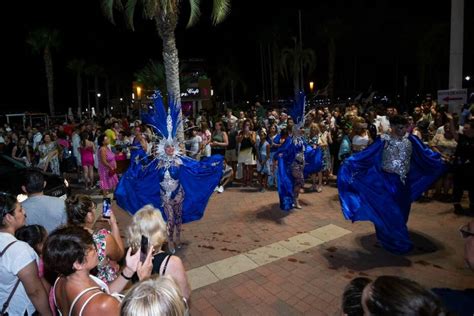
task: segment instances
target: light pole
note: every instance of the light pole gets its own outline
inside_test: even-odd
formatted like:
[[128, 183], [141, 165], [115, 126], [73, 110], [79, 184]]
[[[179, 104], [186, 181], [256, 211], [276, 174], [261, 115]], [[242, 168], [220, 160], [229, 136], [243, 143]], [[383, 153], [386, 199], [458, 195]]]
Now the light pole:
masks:
[[100, 103], [101, 93], [97, 93], [96, 95], [97, 99], [97, 106], [96, 104], [97, 108], [97, 112], [99, 112], [96, 114], [100, 114]]

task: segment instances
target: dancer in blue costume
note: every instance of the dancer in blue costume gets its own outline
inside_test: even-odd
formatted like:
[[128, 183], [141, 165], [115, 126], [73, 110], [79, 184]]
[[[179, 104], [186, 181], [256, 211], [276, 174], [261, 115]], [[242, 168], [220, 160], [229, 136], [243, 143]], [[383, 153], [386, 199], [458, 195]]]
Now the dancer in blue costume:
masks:
[[445, 168], [439, 154], [432, 151], [413, 135], [406, 137], [407, 127], [407, 120], [401, 116], [396, 116], [390, 119], [391, 129], [391, 134], [382, 136], [365, 150], [346, 159], [342, 165], [338, 175], [338, 190], [343, 213], [346, 219], [354, 221], [363, 221], [367, 220], [373, 222], [378, 240], [386, 250], [396, 254], [404, 254], [409, 252], [413, 247], [407, 228], [407, 223], [412, 202], [419, 198], [426, 189], [444, 173]]
[[142, 122], [151, 126], [161, 137], [156, 139], [153, 146], [153, 154], [149, 157], [145, 155], [142, 146], [138, 146], [137, 150], [133, 156], [130, 167], [122, 177], [115, 192], [118, 205], [132, 214], [136, 212], [145, 205], [150, 204], [160, 209], [163, 216], [167, 221], [167, 228], [169, 247], [170, 252], [175, 253], [175, 246], [180, 248], [181, 225], [202, 218], [209, 199], [218, 184], [223, 172], [223, 157], [219, 155], [212, 156], [203, 161], [197, 161], [186, 156], [180, 152], [183, 147], [176, 138], [176, 132], [181, 123], [179, 119], [180, 105], [170, 101], [167, 114], [165, 110], [161, 95], [157, 92], [153, 97], [154, 103], [147, 112], [142, 115]]
[[130, 146], [130, 161], [135, 162], [133, 163], [138, 163], [139, 161], [144, 162], [144, 160], [148, 156], [147, 153], [148, 145], [143, 135], [144, 131], [142, 127], [143, 126], [135, 126], [134, 129], [134, 138], [132, 143]]
[[291, 123], [289, 118], [287, 128], [282, 131], [279, 138], [275, 137], [275, 143], [281, 144], [275, 152], [274, 159], [278, 161], [277, 174], [277, 184], [280, 203], [280, 208], [285, 211], [289, 211], [293, 208], [301, 209], [302, 208], [299, 202], [299, 197], [300, 191], [304, 184], [304, 177], [321, 169], [321, 153], [304, 143], [302, 127], [304, 124], [305, 115], [304, 111], [305, 107], [305, 97], [302, 92], [297, 96], [297, 100], [290, 110], [291, 119], [295, 124]]

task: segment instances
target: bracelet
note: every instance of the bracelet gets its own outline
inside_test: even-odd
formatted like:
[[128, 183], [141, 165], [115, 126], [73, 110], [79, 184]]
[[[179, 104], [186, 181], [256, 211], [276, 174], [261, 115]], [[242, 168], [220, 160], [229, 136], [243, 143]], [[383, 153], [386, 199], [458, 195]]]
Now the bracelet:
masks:
[[121, 274], [121, 276], [127, 280], [131, 280], [133, 276], [133, 275], [129, 277], [127, 277], [124, 273], [122, 269]]

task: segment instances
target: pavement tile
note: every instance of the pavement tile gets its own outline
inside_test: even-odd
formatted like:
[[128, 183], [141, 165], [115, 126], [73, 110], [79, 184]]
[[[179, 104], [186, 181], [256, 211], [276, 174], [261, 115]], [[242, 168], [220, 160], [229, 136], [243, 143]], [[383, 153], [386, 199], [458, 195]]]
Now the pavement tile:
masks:
[[201, 267], [190, 270], [187, 271], [187, 274], [190, 285], [193, 290], [197, 289], [216, 282], [219, 281], [219, 280], [213, 272], [206, 266]]
[[305, 250], [311, 248], [315, 247], [323, 243], [324, 241], [311, 235], [307, 233], [303, 233], [305, 234], [300, 234], [278, 242], [279, 245], [289, 250], [294, 253], [300, 252]]
[[201, 298], [197, 300], [193, 300], [192, 303], [193, 308], [195, 308], [200, 311], [203, 311], [208, 308], [212, 306], [211, 305], [208, 300], [204, 298]]
[[262, 265], [278, 260], [278, 259], [292, 255], [294, 252], [285, 247], [279, 243], [275, 243], [269, 245], [252, 250], [245, 253], [246, 256], [248, 257], [258, 265]]
[[309, 232], [310, 235], [326, 242], [327, 242], [351, 233], [351, 231], [345, 229], [333, 224], [330, 224], [316, 229]]

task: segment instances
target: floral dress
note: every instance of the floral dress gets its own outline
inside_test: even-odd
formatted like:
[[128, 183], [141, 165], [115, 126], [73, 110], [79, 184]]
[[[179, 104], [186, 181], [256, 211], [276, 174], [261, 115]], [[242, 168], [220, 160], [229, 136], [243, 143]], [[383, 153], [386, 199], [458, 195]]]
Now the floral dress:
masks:
[[106, 229], [101, 229], [98, 231], [93, 233], [93, 239], [97, 249], [98, 258], [99, 262], [97, 268], [98, 269], [97, 276], [99, 278], [106, 283], [110, 283], [117, 278], [118, 271], [119, 265], [115, 262], [110, 260], [106, 255], [106, 237], [111, 233]]
[[60, 166], [59, 161], [58, 154], [51, 158], [49, 158], [49, 155], [54, 151], [58, 151], [57, 143], [55, 142], [51, 142], [48, 144], [44, 143], [39, 146], [38, 150], [40, 154], [40, 160], [38, 163], [37, 167], [46, 170], [49, 168], [53, 174], [60, 175]]

